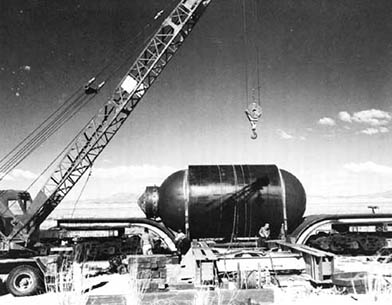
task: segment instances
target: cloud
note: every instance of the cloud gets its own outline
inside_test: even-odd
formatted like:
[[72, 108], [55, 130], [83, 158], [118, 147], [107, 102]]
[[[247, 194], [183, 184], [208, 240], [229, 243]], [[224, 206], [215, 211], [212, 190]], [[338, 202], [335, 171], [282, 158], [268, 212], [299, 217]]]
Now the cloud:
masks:
[[16, 178], [33, 179], [34, 179], [38, 176], [37, 175], [30, 171], [26, 170], [18, 169], [16, 169], [11, 172], [11, 175]]
[[377, 133], [379, 132], [378, 129], [374, 128], [368, 128], [363, 130], [360, 132], [368, 135], [378, 134]]
[[[159, 185], [170, 175], [183, 168], [175, 168], [168, 166], [158, 166], [147, 164], [142, 165], [114, 166], [93, 167], [91, 176], [84, 189], [84, 182], [87, 178], [87, 175], [84, 176], [83, 181], [77, 184], [73, 190], [67, 195], [66, 200], [75, 200], [80, 197], [83, 199], [101, 199], [106, 198], [120, 194], [142, 194], [147, 186], [155, 185]], [[34, 193], [32, 189], [30, 193]]]
[[[6, 181], [13, 181], [19, 179], [34, 179], [38, 176], [31, 171], [19, 169], [14, 169], [6, 176], [5, 176], [3, 180]], [[3, 177], [3, 173], [0, 173], [0, 177]]]
[[94, 178], [104, 179], [111, 178], [117, 178], [124, 177], [142, 179], [147, 179], [152, 178], [152, 179], [165, 177], [176, 170], [171, 167], [167, 166], [163, 166], [159, 167], [159, 166], [150, 165], [144, 164], [146, 165], [136, 166], [133, 165], [129, 166], [121, 166], [105, 168], [97, 168], [93, 169], [93, 174]]
[[[123, 193], [141, 194], [145, 189], [146, 186], [153, 185], [160, 185], [167, 177], [182, 168], [175, 168], [168, 166], [158, 166], [146, 164], [142, 165], [116, 166], [108, 165], [104, 167], [93, 167], [91, 176], [85, 186], [84, 184], [87, 179], [87, 173], [83, 176], [82, 181], [76, 184], [66, 198], [68, 200], [75, 200], [81, 196], [82, 199], [102, 198], [106, 198], [116, 194]], [[25, 189], [26, 185], [30, 183], [38, 176], [30, 171], [20, 170], [14, 170], [2, 180], [0, 189]], [[29, 189], [30, 194], [34, 197], [45, 183], [49, 176], [44, 175]]]
[[350, 114], [348, 112], [344, 111], [340, 112], [338, 114], [339, 119], [345, 122], [352, 122], [352, 118]]
[[[346, 111], [342, 111], [338, 113], [338, 118], [342, 121], [348, 123], [356, 123], [356, 126], [353, 124], [353, 128], [357, 129], [356, 133], [360, 133], [368, 135], [373, 135], [383, 133], [388, 133], [390, 129], [385, 126], [392, 122], [392, 115], [388, 112], [382, 110], [376, 109], [367, 109], [369, 110], [364, 110], [351, 114]], [[347, 125], [343, 127], [348, 130], [351, 128]], [[367, 126], [364, 129], [363, 125]], [[362, 130], [358, 130], [359, 127]]]
[[357, 173], [370, 174], [374, 174], [386, 176], [391, 176], [392, 178], [392, 167], [388, 166], [382, 165], [377, 164], [371, 161], [366, 161], [368, 162], [356, 163], [348, 163], [343, 166], [344, 168], [350, 172]]
[[280, 129], [279, 130], [278, 128], [277, 133], [280, 137], [281, 138], [287, 140], [294, 139], [294, 136], [291, 135]]
[[385, 133], [389, 132], [389, 129], [386, 127], [380, 126], [382, 127], [372, 127], [365, 129], [359, 132], [361, 133], [369, 135], [372, 135], [380, 133]]
[[318, 122], [318, 124], [326, 126], [335, 126], [336, 124], [335, 120], [331, 118], [327, 117], [323, 117], [325, 118], [321, 118]]
[[392, 118], [391, 114], [385, 111], [375, 109], [371, 109], [369, 110], [365, 110], [358, 112], [354, 113], [351, 118], [354, 122], [371, 125], [372, 126], [377, 126], [386, 125], [390, 122]]
[[106, 164], [113, 164], [113, 161], [109, 159], [103, 159], [102, 162]]
[[305, 141], [306, 139], [307, 138], [303, 135], [299, 136], [300, 135], [296, 135], [290, 134], [285, 131], [281, 129], [277, 129], [276, 133], [278, 134], [281, 139], [288, 140], [296, 140]]

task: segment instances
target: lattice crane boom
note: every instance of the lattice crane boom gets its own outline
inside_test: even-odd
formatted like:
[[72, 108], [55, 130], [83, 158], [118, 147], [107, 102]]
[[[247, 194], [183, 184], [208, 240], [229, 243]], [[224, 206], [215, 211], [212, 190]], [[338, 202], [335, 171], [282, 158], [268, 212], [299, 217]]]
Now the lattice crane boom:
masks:
[[111, 98], [98, 113], [81, 131], [69, 148], [50, 177], [34, 199], [24, 216], [20, 217], [14, 225], [11, 233], [7, 236], [6, 241], [10, 246], [16, 240], [27, 243], [31, 235], [64, 198], [87, 170], [94, 162], [133, 111], [148, 90], [180, 47], [195, 25], [209, 4], [211, 0], [181, 0], [164, 21], [155, 34], [147, 44], [116, 88]]

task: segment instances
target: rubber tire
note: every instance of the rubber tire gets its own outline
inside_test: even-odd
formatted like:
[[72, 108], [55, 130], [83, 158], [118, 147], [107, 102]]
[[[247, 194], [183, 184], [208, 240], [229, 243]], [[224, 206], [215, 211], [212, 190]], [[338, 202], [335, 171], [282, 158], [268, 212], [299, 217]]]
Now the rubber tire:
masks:
[[118, 266], [117, 269], [117, 273], [120, 274], [126, 274], [128, 272], [127, 267], [123, 264], [122, 264]]
[[[11, 270], [7, 278], [6, 285], [7, 289], [12, 295], [17, 296], [29, 296], [34, 295], [42, 291], [43, 287], [43, 280], [40, 271], [36, 268], [32, 266], [28, 265], [20, 265]], [[27, 278], [30, 282], [27, 287], [23, 288], [18, 286], [18, 281], [23, 279], [20, 277]]]

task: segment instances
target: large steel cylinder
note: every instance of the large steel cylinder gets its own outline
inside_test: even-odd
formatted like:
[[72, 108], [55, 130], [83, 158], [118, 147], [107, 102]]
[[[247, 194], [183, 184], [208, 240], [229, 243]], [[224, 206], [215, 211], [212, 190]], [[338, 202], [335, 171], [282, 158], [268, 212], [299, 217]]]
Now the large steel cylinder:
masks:
[[[157, 202], [143, 201], [143, 209], [149, 208], [149, 204], [155, 204], [154, 210], [166, 225], [175, 230], [188, 230], [191, 238], [226, 238], [231, 236], [244, 237], [256, 236], [258, 231], [262, 225], [269, 222], [271, 229], [271, 237], [276, 237], [279, 233], [286, 216], [289, 232], [295, 228], [302, 220], [306, 204], [306, 195], [301, 183], [294, 175], [273, 165], [205, 165], [201, 166], [189, 166], [187, 170], [178, 171], [168, 177], [159, 188], [159, 198]], [[149, 198], [145, 194], [143, 198]]]

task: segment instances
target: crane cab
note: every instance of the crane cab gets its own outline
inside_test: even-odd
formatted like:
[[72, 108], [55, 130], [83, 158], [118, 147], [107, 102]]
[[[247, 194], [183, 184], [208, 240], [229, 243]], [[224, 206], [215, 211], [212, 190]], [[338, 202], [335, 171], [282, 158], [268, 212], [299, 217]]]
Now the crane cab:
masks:
[[27, 191], [13, 190], [0, 190], [0, 238], [9, 235], [13, 228], [12, 224], [18, 221], [18, 217], [19, 218], [27, 214], [27, 211], [30, 206], [32, 202], [31, 196]]

